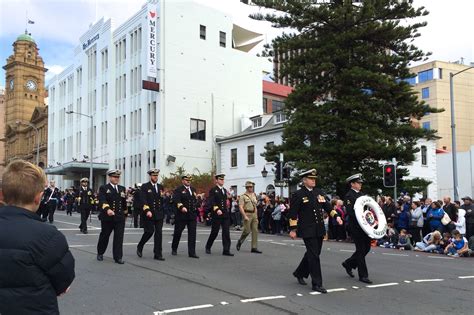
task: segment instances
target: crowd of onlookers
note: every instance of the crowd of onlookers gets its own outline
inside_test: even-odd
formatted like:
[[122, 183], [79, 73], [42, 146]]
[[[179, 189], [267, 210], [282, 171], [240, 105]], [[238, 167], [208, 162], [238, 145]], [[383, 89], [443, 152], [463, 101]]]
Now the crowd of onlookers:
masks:
[[[452, 202], [450, 197], [445, 197], [441, 200], [434, 201], [429, 198], [422, 198], [418, 199], [405, 195], [396, 200], [388, 196], [378, 196], [377, 201], [385, 214], [388, 226], [386, 236], [374, 243], [378, 246], [403, 250], [414, 250], [438, 253], [456, 256], [467, 256], [474, 255], [474, 205], [470, 197], [462, 197], [462, 204], [458, 201]], [[280, 235], [289, 231], [288, 224], [288, 215], [290, 207], [288, 198], [283, 198], [271, 194], [259, 193], [257, 207], [260, 233], [264, 233]], [[337, 241], [351, 241], [347, 225], [346, 214], [343, 200], [335, 196], [330, 202], [332, 209], [336, 211], [343, 221], [343, 225], [337, 224], [336, 220], [325, 215], [325, 223], [327, 234], [325, 239]], [[133, 214], [133, 223], [135, 227], [140, 227], [142, 214], [136, 201], [136, 196], [140, 186], [127, 188], [127, 202], [129, 209], [129, 213]], [[61, 201], [57, 207], [61, 210], [66, 210], [68, 214], [77, 211], [76, 189], [71, 188], [61, 193]], [[241, 214], [239, 210], [239, 197], [229, 194], [228, 205], [231, 210], [231, 224], [236, 230], [240, 230], [243, 224]], [[166, 223], [173, 224], [174, 215], [173, 198], [173, 191], [164, 191], [163, 206]], [[204, 225], [211, 225], [211, 219], [206, 204], [206, 194], [198, 194], [199, 214], [197, 220]], [[93, 213], [98, 210], [93, 209]]]

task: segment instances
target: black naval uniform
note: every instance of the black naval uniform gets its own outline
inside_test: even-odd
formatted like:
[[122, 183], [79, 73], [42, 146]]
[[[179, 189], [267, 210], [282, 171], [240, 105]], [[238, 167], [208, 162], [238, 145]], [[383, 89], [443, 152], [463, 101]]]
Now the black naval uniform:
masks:
[[138, 188], [133, 191], [133, 218], [134, 228], [138, 228], [138, 226], [143, 227], [143, 222], [144, 220], [143, 215], [140, 188]]
[[[227, 205], [227, 192], [225, 188], [221, 188], [217, 185], [209, 191], [208, 204], [210, 211], [212, 219], [212, 227], [211, 232], [206, 245], [206, 250], [210, 250], [219, 232], [221, 225], [222, 227], [222, 235], [223, 253], [229, 253], [231, 244], [230, 233], [230, 210]], [[218, 210], [222, 211], [221, 215], [216, 214]]]
[[303, 238], [306, 248], [306, 252], [299, 265], [293, 274], [296, 278], [307, 278], [311, 273], [312, 285], [322, 287], [322, 278], [319, 255], [320, 255], [324, 236], [326, 232], [324, 224], [323, 211], [325, 211], [332, 217], [336, 218], [338, 215], [336, 211], [332, 210], [330, 204], [325, 198], [323, 193], [320, 189], [314, 188], [311, 191], [304, 186], [294, 193], [291, 199], [289, 216], [290, 220], [290, 230], [296, 230], [299, 237]]
[[358, 197], [363, 196], [363, 194], [352, 189], [350, 189], [347, 193], [344, 198], [344, 202], [347, 214], [348, 224], [348, 228], [356, 247], [356, 250], [353, 255], [344, 262], [348, 266], [353, 269], [358, 269], [359, 279], [368, 278], [368, 272], [365, 257], [370, 251], [371, 245], [371, 238], [363, 231], [358, 222], [356, 218], [354, 209], [354, 205]]
[[[142, 203], [142, 208], [145, 215], [143, 223], [144, 233], [138, 245], [138, 248], [141, 252], [145, 244], [154, 234], [154, 253], [155, 257], [162, 257], [162, 232], [164, 213], [161, 191], [164, 190], [160, 184], [156, 183], [156, 187], [150, 182], [142, 185], [140, 191], [140, 199]], [[152, 212], [152, 217], [145, 216], [148, 212]]]
[[[114, 231], [113, 242], [113, 256], [114, 260], [121, 260], [123, 255], [123, 242], [125, 223], [125, 218], [128, 212], [126, 200], [126, 190], [124, 186], [116, 185], [117, 189], [114, 189], [113, 185], [109, 183], [100, 187], [98, 196], [100, 213], [99, 218], [101, 221], [101, 231], [97, 247], [98, 255], [103, 255], [106, 251], [110, 235]], [[107, 216], [107, 210], [110, 209], [116, 213], [112, 216]]]
[[[187, 227], [188, 235], [188, 256], [196, 256], [195, 248], [196, 238], [196, 221], [198, 209], [197, 208], [197, 199], [195, 190], [192, 186], [187, 187], [182, 185], [174, 190], [173, 198], [177, 209], [175, 219], [174, 234], [172, 244], [172, 251], [176, 252], [180, 241], [181, 235], [185, 227]], [[184, 207], [187, 209], [186, 214], [180, 210]]]
[[53, 190], [51, 187], [47, 187], [44, 191], [43, 198], [44, 208], [43, 206], [42, 217], [43, 221], [47, 221], [46, 220], [47, 217], [49, 221], [51, 224], [54, 220], [54, 213], [61, 198], [59, 190], [56, 186]]
[[82, 232], [86, 233], [87, 231], [87, 219], [88, 219], [93, 206], [94, 198], [93, 191], [89, 187], [85, 187], [81, 186], [79, 189], [78, 196], [79, 197], [78, 201], [78, 205], [81, 216], [81, 223], [79, 227], [81, 231]]

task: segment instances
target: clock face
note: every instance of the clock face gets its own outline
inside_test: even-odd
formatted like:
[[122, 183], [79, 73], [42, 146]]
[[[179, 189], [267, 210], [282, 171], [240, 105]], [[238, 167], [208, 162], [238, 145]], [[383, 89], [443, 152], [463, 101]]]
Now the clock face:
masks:
[[36, 91], [37, 87], [37, 86], [36, 82], [32, 80], [28, 80], [25, 85], [28, 90], [32, 91]]
[[9, 82], [10, 91], [11, 90], [13, 90], [14, 86], [14, 81], [12, 78]]

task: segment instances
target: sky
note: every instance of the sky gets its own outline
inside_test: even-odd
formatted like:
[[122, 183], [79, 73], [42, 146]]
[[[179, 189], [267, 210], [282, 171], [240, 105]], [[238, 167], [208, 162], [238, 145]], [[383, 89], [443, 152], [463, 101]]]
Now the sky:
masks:
[[[24, 33], [26, 26], [38, 45], [42, 57], [49, 70], [46, 75], [47, 80], [59, 73], [71, 63], [74, 48], [79, 44], [79, 37], [88, 29], [89, 25], [102, 17], [112, 18], [115, 25], [120, 25], [141, 8], [146, 0], [0, 0], [0, 66], [5, 65], [7, 59], [12, 53], [12, 44], [18, 35]], [[474, 22], [471, 15], [474, 10], [474, 0], [414, 0], [415, 6], [425, 6], [431, 13], [422, 19], [428, 21], [428, 26], [421, 30], [421, 37], [416, 40], [415, 44], [425, 51], [433, 52], [430, 60], [457, 61], [464, 57], [464, 64], [474, 63], [474, 37], [472, 33]], [[282, 31], [272, 28], [269, 23], [250, 20], [248, 14], [258, 9], [241, 4], [238, 0], [166, 0], [170, 1], [195, 1], [217, 9], [232, 16], [236, 24], [242, 23], [261, 33], [265, 34], [265, 42], [269, 42]], [[0, 86], [5, 86], [5, 75], [4, 70], [0, 68]], [[260, 53], [264, 47], [260, 45], [251, 51], [255, 54]], [[26, 19], [34, 20], [35, 24], [26, 25]]]

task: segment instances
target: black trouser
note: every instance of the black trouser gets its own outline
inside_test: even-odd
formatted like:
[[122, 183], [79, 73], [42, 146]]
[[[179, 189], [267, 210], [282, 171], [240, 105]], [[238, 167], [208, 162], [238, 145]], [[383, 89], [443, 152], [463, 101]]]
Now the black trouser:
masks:
[[468, 241], [470, 237], [474, 235], [474, 223], [467, 223], [466, 226], [466, 238]]
[[[56, 201], [49, 201], [47, 207], [47, 213], [49, 222], [52, 223], [54, 220], [54, 213], [57, 207], [57, 205]], [[46, 217], [46, 215], [43, 216]]]
[[105, 221], [101, 220], [101, 231], [97, 247], [97, 251], [99, 255], [103, 255], [107, 248], [109, 240], [110, 234], [114, 231], [113, 242], [113, 256], [114, 260], [122, 259], [123, 253], [123, 240], [124, 236], [125, 220], [115, 221]]
[[323, 237], [305, 238], [303, 239], [306, 247], [306, 252], [299, 265], [293, 274], [296, 276], [305, 278], [311, 275], [312, 285], [322, 286], [322, 278], [320, 262], [320, 257], [321, 249], [323, 241]]
[[222, 226], [222, 239], [223, 251], [224, 253], [228, 253], [230, 249], [231, 244], [230, 233], [230, 219], [228, 218], [218, 218], [214, 217], [212, 223], [211, 233], [210, 234], [206, 245], [206, 249], [211, 249], [212, 245], [218, 234], [221, 226]]
[[409, 233], [410, 233], [412, 237], [411, 239], [413, 244], [417, 244], [416, 243], [421, 241], [421, 232], [422, 228], [420, 227], [410, 227], [409, 229]]
[[346, 237], [346, 233], [345, 226], [343, 225], [337, 225], [335, 226], [336, 234], [336, 239], [339, 240], [345, 240], [347, 236]]
[[133, 218], [134, 228], [138, 228], [139, 221], [138, 220], [139, 215], [141, 211], [140, 210], [138, 207], [134, 207], [133, 210]]
[[161, 257], [162, 255], [162, 235], [163, 219], [158, 220], [144, 220], [144, 233], [137, 247], [142, 250], [146, 242], [154, 235], [154, 255]]
[[188, 255], [196, 255], [195, 249], [196, 239], [196, 230], [197, 224], [195, 219], [188, 220], [182, 221], [180, 220], [175, 222], [173, 239], [172, 244], [172, 250], [175, 251], [177, 250], [182, 233], [185, 227], [187, 227], [188, 237]]
[[89, 217], [91, 211], [91, 207], [87, 205], [81, 205], [79, 206], [81, 217], [81, 223], [79, 227], [81, 231], [87, 231], [87, 220]]
[[72, 216], [72, 212], [73, 204], [67, 204], [66, 207], [66, 213]]
[[353, 269], [358, 269], [359, 278], [368, 278], [368, 271], [365, 259], [365, 256], [370, 252], [371, 244], [371, 239], [365, 233], [357, 232], [353, 232], [352, 235], [356, 248], [356, 250], [352, 256], [344, 262]]

